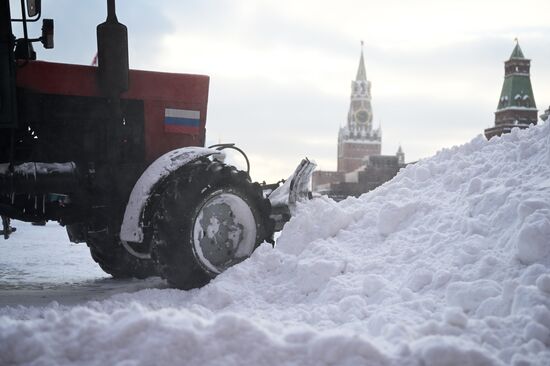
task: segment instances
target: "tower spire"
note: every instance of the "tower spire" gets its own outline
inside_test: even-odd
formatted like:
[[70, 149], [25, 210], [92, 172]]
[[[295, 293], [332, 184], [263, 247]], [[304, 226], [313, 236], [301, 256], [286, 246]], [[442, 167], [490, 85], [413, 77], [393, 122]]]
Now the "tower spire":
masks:
[[364, 43], [362, 39], [361, 42], [361, 53], [359, 65], [356, 77], [356, 81], [367, 81], [366, 72], [364, 61], [363, 50]]
[[519, 45], [519, 42], [517, 36], [514, 40], [516, 44], [510, 57], [510, 59], [523, 59], [525, 58], [523, 53]]
[[356, 79], [351, 81], [351, 89], [350, 104], [347, 119], [347, 124], [340, 129], [338, 147], [338, 172], [345, 173], [351, 172], [365, 165], [366, 159], [372, 155], [380, 155], [381, 151], [381, 134], [379, 129], [373, 129], [373, 113], [371, 103], [371, 83], [367, 79], [365, 68], [363, 49], [364, 42], [361, 40], [361, 51], [358, 69]]

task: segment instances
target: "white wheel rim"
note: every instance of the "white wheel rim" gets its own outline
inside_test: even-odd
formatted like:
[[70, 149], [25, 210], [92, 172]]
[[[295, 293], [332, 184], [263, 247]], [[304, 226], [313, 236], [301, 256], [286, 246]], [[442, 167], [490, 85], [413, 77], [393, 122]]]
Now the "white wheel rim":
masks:
[[212, 194], [205, 200], [197, 212], [193, 224], [193, 248], [201, 264], [209, 270], [215, 273], [219, 273], [250, 256], [254, 249], [256, 240], [256, 221], [252, 211], [246, 201], [236, 194], [229, 192], [220, 191]]

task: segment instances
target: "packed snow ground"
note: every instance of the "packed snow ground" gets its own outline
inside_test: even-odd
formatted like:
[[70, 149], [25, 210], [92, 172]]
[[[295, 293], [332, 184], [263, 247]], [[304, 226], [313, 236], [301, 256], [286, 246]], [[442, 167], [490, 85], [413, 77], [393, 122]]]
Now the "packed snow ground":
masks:
[[0, 239], [0, 307], [6, 306], [29, 305], [46, 305], [54, 301], [59, 303], [72, 305], [91, 300], [103, 299], [120, 292], [133, 292], [150, 287], [165, 288], [165, 283], [159, 278], [150, 278], [145, 281], [133, 280], [115, 280], [101, 270], [97, 264], [91, 259], [89, 250], [85, 244], [74, 244], [70, 243], [65, 229], [56, 223], [50, 222], [42, 227], [35, 227], [28, 223], [12, 221], [12, 225], [18, 230], [7, 240]]
[[169, 364], [202, 365], [502, 365], [549, 365], [550, 354], [550, 123], [485, 141], [481, 135], [465, 145], [441, 151], [437, 155], [402, 170], [392, 181], [358, 199], [348, 199], [339, 203], [321, 197], [300, 206], [298, 214], [286, 225], [274, 248], [264, 243], [248, 260], [226, 271], [204, 288], [187, 292], [170, 289], [148, 289], [132, 293], [118, 293], [107, 299], [69, 307], [54, 303], [44, 307], [0, 307], [0, 364], [158, 365]]

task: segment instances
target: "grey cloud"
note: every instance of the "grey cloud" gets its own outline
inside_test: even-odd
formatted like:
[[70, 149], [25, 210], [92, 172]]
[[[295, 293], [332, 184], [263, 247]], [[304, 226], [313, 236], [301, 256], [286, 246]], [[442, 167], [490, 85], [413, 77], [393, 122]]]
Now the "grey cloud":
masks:
[[[55, 48], [51, 50], [45, 50], [39, 45], [35, 47], [40, 59], [82, 64], [90, 64], [97, 50], [96, 37], [96, 26], [106, 20], [106, 0], [85, 1], [63, 0], [42, 0], [43, 18], [53, 18], [55, 22]], [[119, 21], [127, 26], [129, 30], [130, 65], [137, 63], [141, 65], [146, 64], [154, 59], [154, 55], [160, 51], [159, 38], [171, 30], [172, 26], [159, 7], [159, 3], [145, 0], [127, 0], [125, 1], [117, 1], [117, 14]], [[33, 24], [30, 29], [30, 34], [37, 37], [40, 33], [41, 24]], [[15, 30], [19, 35], [22, 32]]]

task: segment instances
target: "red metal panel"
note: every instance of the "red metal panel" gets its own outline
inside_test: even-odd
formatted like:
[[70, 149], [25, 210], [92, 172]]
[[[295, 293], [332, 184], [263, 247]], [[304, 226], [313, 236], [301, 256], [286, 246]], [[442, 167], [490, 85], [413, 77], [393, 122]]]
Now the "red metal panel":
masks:
[[35, 61], [30, 61], [26, 66], [17, 69], [17, 86], [25, 88], [35, 92], [50, 94], [84, 96], [100, 96], [96, 78], [95, 67]]
[[[145, 100], [145, 122], [146, 159], [149, 163], [166, 152], [180, 147], [191, 146], [204, 146], [208, 96], [209, 76], [162, 73], [140, 71], [130, 71], [130, 90], [122, 96], [129, 98]], [[165, 131], [164, 124], [165, 108], [196, 110], [200, 111], [200, 126], [196, 134], [190, 134], [173, 133]]]
[[[208, 98], [209, 77], [204, 75], [176, 74], [134, 70], [130, 70], [129, 79], [129, 90], [121, 96], [125, 99], [138, 99], [144, 101], [145, 139], [146, 160], [148, 164], [164, 153], [176, 148], [188, 146], [204, 146], [205, 128]], [[80, 96], [100, 96], [97, 80], [97, 67], [36, 61], [32, 61], [18, 70], [17, 79], [17, 85], [35, 92], [50, 94]], [[164, 130], [165, 108], [200, 110], [200, 128], [196, 134], [171, 133]]]
[[[206, 105], [188, 103], [184, 101], [172, 101], [148, 99], [145, 102], [145, 132], [146, 154], [146, 161], [150, 163], [166, 152], [180, 147], [191, 146], [204, 146], [204, 138], [206, 111]], [[164, 132], [164, 118], [165, 108], [190, 109], [200, 110], [201, 114], [201, 124], [198, 135], [194, 135]]]

